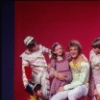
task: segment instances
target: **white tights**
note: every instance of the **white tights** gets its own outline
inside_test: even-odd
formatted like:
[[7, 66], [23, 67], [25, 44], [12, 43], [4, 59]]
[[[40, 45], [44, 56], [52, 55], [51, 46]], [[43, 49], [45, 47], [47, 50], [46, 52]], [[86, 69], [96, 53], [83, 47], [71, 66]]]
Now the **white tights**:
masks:
[[67, 96], [69, 100], [76, 100], [82, 97], [87, 95], [88, 91], [88, 89], [86, 85], [80, 85], [82, 86], [77, 86], [77, 87], [71, 90], [60, 92], [54, 95], [51, 99], [52, 100], [63, 100], [67, 99]]

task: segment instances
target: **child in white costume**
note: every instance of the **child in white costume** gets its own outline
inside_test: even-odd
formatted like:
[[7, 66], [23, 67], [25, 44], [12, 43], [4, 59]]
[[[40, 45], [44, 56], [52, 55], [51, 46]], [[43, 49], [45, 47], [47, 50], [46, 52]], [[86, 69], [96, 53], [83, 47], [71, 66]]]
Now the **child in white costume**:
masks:
[[47, 65], [45, 57], [44, 58], [43, 53], [47, 53], [49, 56], [50, 58], [51, 54], [51, 50], [39, 44], [37, 44], [36, 39], [35, 41], [34, 37], [30, 36], [27, 36], [24, 40], [24, 44], [26, 45], [27, 49], [28, 50], [26, 50], [19, 56], [22, 57], [22, 77], [24, 86], [26, 87], [29, 81], [27, 78], [25, 70], [25, 66], [26, 67], [30, 66], [32, 71], [32, 77], [31, 81], [37, 82], [41, 84], [42, 86], [42, 90], [43, 96], [46, 100], [48, 98], [50, 87], [49, 75], [47, 69]]
[[[95, 82], [95, 89], [94, 89], [94, 92], [95, 92], [95, 89], [97, 90], [100, 96], [100, 38], [98, 38], [93, 41], [92, 46], [94, 48], [90, 51], [90, 64], [91, 64], [92, 72], [93, 73], [94, 82]], [[100, 100], [100, 97], [99, 97]], [[94, 93], [94, 94], [96, 94]]]

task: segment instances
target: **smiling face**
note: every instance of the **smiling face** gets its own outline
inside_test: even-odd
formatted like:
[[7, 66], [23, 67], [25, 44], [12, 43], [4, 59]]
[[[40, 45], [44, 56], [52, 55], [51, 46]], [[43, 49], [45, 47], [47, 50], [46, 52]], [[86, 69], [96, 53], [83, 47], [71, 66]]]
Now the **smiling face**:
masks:
[[63, 54], [63, 50], [61, 45], [57, 45], [54, 50], [54, 52], [57, 56], [61, 56]]
[[82, 49], [82, 47], [80, 43], [78, 43], [80, 42], [76, 40], [72, 40], [69, 44], [68, 48], [71, 55], [73, 59], [77, 58], [81, 53]]
[[78, 47], [76, 46], [70, 46], [69, 51], [72, 57], [73, 58], [77, 58], [79, 55]]

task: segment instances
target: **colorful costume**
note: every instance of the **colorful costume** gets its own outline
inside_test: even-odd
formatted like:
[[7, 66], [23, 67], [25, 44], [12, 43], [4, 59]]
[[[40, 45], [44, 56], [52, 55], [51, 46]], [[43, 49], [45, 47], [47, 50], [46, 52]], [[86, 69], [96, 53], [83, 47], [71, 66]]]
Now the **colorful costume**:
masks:
[[67, 96], [69, 100], [76, 100], [83, 96], [86, 96], [88, 92], [88, 88], [89, 82], [88, 84], [89, 78], [89, 73], [90, 67], [89, 63], [84, 61], [81, 59], [75, 64], [74, 64], [72, 60], [70, 63], [70, 65], [72, 73], [72, 82], [71, 83], [64, 86], [64, 90], [66, 91], [60, 92], [58, 93], [51, 98], [51, 100], [62, 100], [67, 98]]
[[49, 54], [49, 58], [51, 55], [50, 51], [51, 52], [48, 48], [47, 48], [41, 45], [38, 45], [38, 49], [39, 47], [38, 51], [36, 51], [30, 54], [28, 50], [26, 50], [26, 51], [22, 53], [20, 57], [22, 57], [22, 77], [24, 86], [26, 86], [28, 84], [28, 80], [25, 72], [25, 67], [30, 66], [32, 71], [32, 77], [31, 81], [33, 81], [41, 84], [42, 86], [42, 92], [44, 97], [47, 98], [48, 98], [50, 87], [49, 75], [47, 71], [47, 65], [44, 55], [43, 57], [43, 53], [45, 53]]
[[[69, 61], [68, 63], [69, 58], [71, 58], [70, 54], [67, 52], [66, 51], [65, 57], [66, 55], [65, 59], [63, 59], [59, 60], [59, 58], [56, 60], [58, 61], [56, 61], [52, 59], [51, 62], [51, 68], [54, 68], [56, 71], [61, 73], [64, 74], [65, 78], [66, 76], [66, 80], [62, 81], [63, 80], [59, 80], [59, 79], [54, 77], [54, 79], [53, 79], [50, 91], [50, 98], [55, 94], [56, 94], [59, 88], [60, 87], [65, 85], [71, 82], [72, 76], [71, 77], [71, 72], [69, 66]], [[53, 72], [51, 75], [52, 77]]]
[[43, 98], [39, 98], [41, 97], [37, 98], [33, 96], [30, 96], [30, 99], [28, 100], [43, 100]]
[[[33, 91], [35, 90], [33, 89], [37, 89], [35, 91], [40, 91], [41, 89], [41, 84], [40, 84], [33, 82], [30, 81], [26, 87], [25, 90], [27, 93], [31, 94], [29, 98], [26, 100], [43, 100], [42, 95], [42, 94], [41, 92], [41, 96], [36, 95], [33, 93], [37, 93]], [[38, 88], [38, 89], [35, 88], [39, 87]]]
[[92, 49], [90, 52], [90, 62], [93, 74], [94, 82], [95, 82], [95, 86], [99, 93], [100, 93], [100, 89], [99, 91], [100, 85], [100, 54], [98, 54], [96, 55]]

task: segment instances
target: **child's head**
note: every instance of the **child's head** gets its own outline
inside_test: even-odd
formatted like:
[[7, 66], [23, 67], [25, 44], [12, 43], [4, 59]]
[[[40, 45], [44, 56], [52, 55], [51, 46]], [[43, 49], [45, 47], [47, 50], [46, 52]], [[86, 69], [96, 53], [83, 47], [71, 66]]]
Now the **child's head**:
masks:
[[42, 96], [41, 84], [36, 83], [32, 82], [29, 82], [29, 83], [26, 88], [25, 91], [27, 91], [29, 94], [38, 96]]
[[32, 52], [36, 51], [38, 48], [37, 41], [33, 38], [35, 37], [29, 36], [28, 36], [24, 39], [24, 43], [29, 51]]
[[96, 38], [92, 43], [92, 46], [95, 53], [98, 54], [100, 53], [100, 38]]
[[51, 50], [53, 60], [54, 58], [55, 60], [57, 56], [61, 56], [64, 57], [64, 51], [61, 45], [57, 42], [55, 43], [54, 43]]
[[74, 40], [73, 40], [69, 43], [68, 48], [70, 53], [73, 59], [74, 58], [75, 58], [79, 56], [80, 55], [82, 51], [82, 47], [80, 43], [78, 42], [80, 41]]

